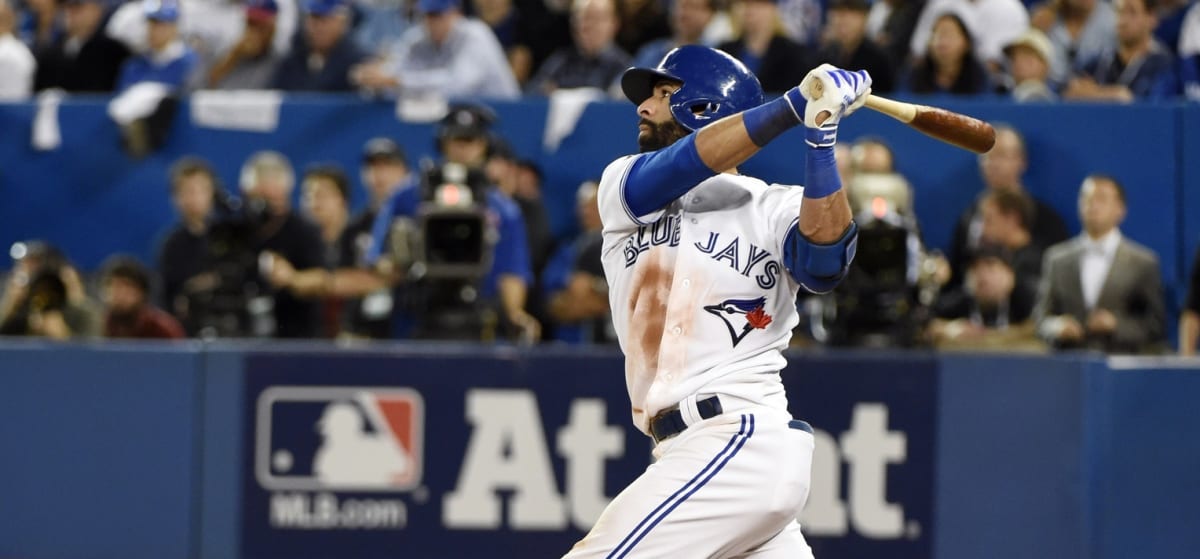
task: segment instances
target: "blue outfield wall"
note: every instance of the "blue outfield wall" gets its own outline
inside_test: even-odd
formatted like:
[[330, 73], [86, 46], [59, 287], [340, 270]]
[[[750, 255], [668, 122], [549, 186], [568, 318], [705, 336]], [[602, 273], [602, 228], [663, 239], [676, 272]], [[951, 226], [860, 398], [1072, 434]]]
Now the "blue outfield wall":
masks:
[[[605, 351], [523, 353], [504, 348], [389, 344], [347, 348], [330, 345], [188, 344], [63, 345], [3, 342], [0, 353], [0, 557], [22, 559], [373, 557], [557, 557], [582, 535], [606, 503], [649, 464], [650, 441], [631, 427], [619, 355]], [[784, 375], [794, 414], [817, 427], [813, 487], [802, 521], [817, 557], [1117, 559], [1131, 557], [1191, 558], [1200, 547], [1199, 523], [1200, 416], [1192, 411], [1200, 389], [1200, 362], [1108, 360], [1085, 354], [1055, 357], [905, 353], [818, 352], [793, 354]]]

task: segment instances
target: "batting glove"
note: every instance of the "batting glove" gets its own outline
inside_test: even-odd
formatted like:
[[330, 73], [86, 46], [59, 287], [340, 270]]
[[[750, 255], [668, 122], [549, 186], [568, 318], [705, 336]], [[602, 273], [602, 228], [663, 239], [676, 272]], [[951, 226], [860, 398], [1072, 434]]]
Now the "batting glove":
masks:
[[[866, 70], [854, 72], [840, 69], [828, 64], [823, 64], [810, 72], [802, 81], [799, 88], [806, 101], [804, 121], [806, 128], [806, 142], [813, 147], [832, 147], [836, 142], [837, 126], [841, 117], [849, 115], [865, 103], [872, 81]], [[829, 115], [821, 124], [817, 125], [817, 116], [824, 112]]]

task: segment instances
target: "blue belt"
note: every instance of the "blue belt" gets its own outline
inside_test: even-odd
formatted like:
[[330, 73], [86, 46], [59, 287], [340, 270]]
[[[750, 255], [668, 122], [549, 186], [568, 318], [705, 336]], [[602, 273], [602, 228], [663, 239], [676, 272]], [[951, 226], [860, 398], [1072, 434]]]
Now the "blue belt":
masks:
[[[650, 433], [657, 444], [677, 435], [687, 429], [688, 425], [683, 418], [681, 410], [677, 406], [658, 413], [650, 422]], [[718, 396], [713, 396], [696, 402], [697, 409], [702, 420], [710, 419], [724, 412]], [[805, 421], [792, 419], [789, 423], [789, 428], [796, 429], [812, 434], [814, 429]]]

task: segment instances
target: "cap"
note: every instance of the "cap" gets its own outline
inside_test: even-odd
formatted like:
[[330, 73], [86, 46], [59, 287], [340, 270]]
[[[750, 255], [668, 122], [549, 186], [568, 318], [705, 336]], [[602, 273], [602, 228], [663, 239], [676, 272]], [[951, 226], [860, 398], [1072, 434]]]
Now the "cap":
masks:
[[309, 14], [322, 17], [330, 15], [341, 10], [347, 9], [347, 0], [305, 0], [304, 5], [305, 11]]
[[460, 0], [417, 0], [417, 10], [422, 13], [441, 13], [454, 8], [458, 8], [460, 4]]
[[460, 104], [451, 107], [445, 117], [440, 121], [438, 134], [439, 138], [456, 137], [475, 137], [486, 136], [491, 126], [496, 120], [496, 115], [491, 109], [485, 106], [476, 104]]
[[148, 20], [164, 22], [175, 22], [178, 20], [180, 11], [178, 1], [176, 0], [142, 0], [143, 12]]
[[1043, 32], [1035, 28], [1031, 27], [1015, 40], [1004, 47], [1004, 52], [1007, 56], [1011, 56], [1012, 50], [1018, 47], [1024, 47], [1028, 48], [1038, 55], [1047, 65], [1051, 65], [1053, 58], [1053, 48], [1049, 39]]
[[827, 11], [839, 10], [847, 10], [867, 12], [870, 10], [871, 6], [869, 0], [830, 0]]
[[384, 160], [407, 162], [406, 154], [398, 144], [389, 138], [383, 137], [377, 137], [371, 139], [364, 145], [362, 158], [363, 163], [367, 163]]
[[246, 12], [246, 18], [251, 21], [268, 22], [274, 21], [278, 12], [278, 5], [275, 0], [246, 0], [245, 6]]

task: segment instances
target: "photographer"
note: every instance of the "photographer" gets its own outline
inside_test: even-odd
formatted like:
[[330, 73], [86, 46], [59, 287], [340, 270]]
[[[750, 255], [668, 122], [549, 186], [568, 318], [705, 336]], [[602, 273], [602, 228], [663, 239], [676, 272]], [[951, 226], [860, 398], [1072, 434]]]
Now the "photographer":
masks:
[[374, 242], [367, 261], [392, 279], [403, 281], [404, 301], [396, 308], [398, 334], [421, 338], [490, 340], [510, 333], [530, 344], [540, 339], [540, 324], [525, 309], [528, 286], [533, 282], [523, 217], [517, 204], [486, 181], [483, 168], [489, 147], [489, 130], [496, 117], [488, 108], [477, 105], [461, 105], [453, 107], [437, 127], [437, 146], [445, 159], [444, 165], [423, 171], [421, 182], [400, 189], [379, 213], [374, 230]]
[[78, 272], [57, 248], [39, 241], [14, 243], [9, 252], [13, 260], [13, 268], [7, 282], [3, 298], [0, 298], [0, 336], [38, 336], [61, 340], [72, 338], [97, 336], [100, 331], [99, 313], [94, 302], [88, 299]]
[[109, 259], [104, 268], [102, 283], [103, 300], [105, 305], [104, 336], [110, 338], [132, 338], [149, 339], [153, 338], [176, 339], [185, 337], [183, 328], [175, 318], [150, 304], [151, 281], [149, 271], [133, 257], [115, 256]]
[[326, 168], [311, 168], [304, 179], [305, 201], [310, 214], [317, 223], [321, 224], [327, 247], [328, 268], [297, 269], [283, 257], [274, 259], [269, 281], [277, 288], [290, 290], [298, 296], [308, 298], [324, 297], [326, 302], [337, 301], [345, 311], [333, 328], [334, 335], [383, 339], [391, 337], [390, 315], [393, 305], [392, 280], [365, 267], [365, 254], [371, 244], [371, 232], [378, 210], [395, 190], [410, 180], [403, 151], [389, 138], [373, 138], [364, 147], [362, 177], [370, 198], [368, 207], [344, 227], [337, 227], [338, 217], [348, 204], [348, 181], [343, 173]]

